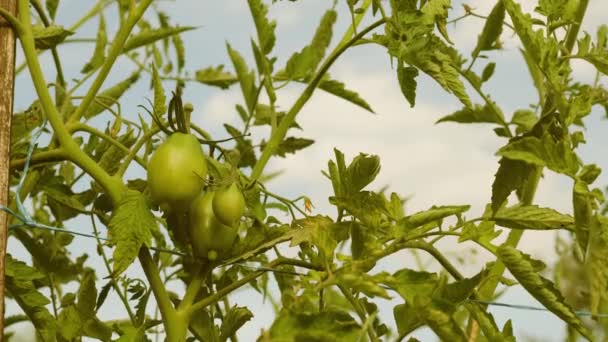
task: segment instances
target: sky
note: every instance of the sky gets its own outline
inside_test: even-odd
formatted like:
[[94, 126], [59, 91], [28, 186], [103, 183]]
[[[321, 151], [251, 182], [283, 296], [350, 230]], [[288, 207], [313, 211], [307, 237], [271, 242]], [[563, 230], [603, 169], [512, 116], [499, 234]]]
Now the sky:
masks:
[[[419, 77], [416, 106], [411, 109], [400, 92], [395, 71], [385, 51], [378, 46], [364, 45], [349, 50], [329, 71], [332, 76], [360, 94], [375, 109], [374, 115], [324, 92], [316, 92], [297, 118], [303, 130], [293, 134], [316, 140], [315, 145], [284, 159], [271, 159], [267, 171], [284, 171], [282, 176], [268, 184], [269, 189], [288, 198], [294, 198], [304, 194], [312, 199], [316, 213], [335, 215], [327, 200], [331, 193], [331, 184], [321, 173], [333, 157], [333, 148], [339, 148], [350, 160], [360, 152], [379, 155], [382, 163], [381, 172], [370, 188], [377, 189], [388, 186], [390, 190], [408, 198], [405, 212], [412, 213], [436, 205], [471, 204], [470, 217], [478, 216], [491, 197], [491, 187], [498, 160], [494, 153], [506, 142], [485, 125], [434, 124], [438, 119], [461, 108], [460, 101], [445, 92], [427, 76]], [[225, 47], [226, 41], [243, 54], [250, 66], [254, 65], [249, 40], [256, 35], [245, 1], [181, 1], [157, 2], [181, 25], [200, 26], [197, 30], [183, 34], [187, 56], [186, 69], [193, 71], [211, 65], [224, 64], [232, 70]], [[497, 63], [496, 73], [485, 88], [507, 115], [536, 102], [537, 96], [518, 49], [519, 40], [506, 29], [502, 36], [504, 49], [486, 54]], [[322, 14], [334, 2], [319, 0], [281, 1], [271, 6], [269, 16], [278, 20], [276, 47], [273, 53], [278, 59], [276, 66], [282, 66], [290, 55], [309, 41]], [[242, 102], [238, 86], [225, 91], [193, 84], [186, 88], [184, 99], [194, 104], [193, 120], [217, 137], [226, 136], [221, 123], [241, 124], [233, 105]], [[511, 318], [518, 337], [533, 337], [538, 340], [552, 341], [563, 337], [564, 325], [550, 313], [494, 308], [493, 312], [499, 325]], [[604, 169], [608, 162], [602, 147], [608, 144], [603, 111], [597, 109], [585, 120], [587, 143], [578, 151], [585, 163], [593, 162]], [[535, 204], [571, 213], [570, 195], [572, 184], [566, 177], [546, 172], [537, 193]], [[255, 308], [256, 317], [246, 324], [239, 334], [248, 341], [272, 323], [272, 306], [250, 291], [238, 291], [232, 302]], [[484, 21], [476, 18], [469, 18], [449, 26], [450, 37], [463, 55], [470, 56]], [[524, 251], [551, 263], [556, 257], [551, 233], [527, 232], [519, 247]], [[474, 275], [490, 257], [483, 252], [473, 253], [471, 244], [446, 241], [441, 246], [451, 251], [450, 256], [465, 256], [469, 262], [463, 270], [466, 275]], [[78, 77], [83, 55], [92, 53], [93, 45], [67, 44], [59, 50], [68, 78]], [[63, 0], [60, 4], [57, 22], [68, 27], [92, 5], [89, 1]], [[122, 112], [134, 114], [146, 96], [151, 97], [146, 81], [141, 81], [122, 98]], [[27, 73], [22, 73], [16, 80], [15, 112], [25, 109], [33, 99], [33, 89]], [[608, 3], [591, 0], [583, 28], [593, 34], [608, 10]], [[377, 266], [378, 270], [394, 270], [415, 265], [412, 255], [406, 252], [397, 254]], [[539, 305], [519, 287], [513, 287], [499, 301], [527, 305]], [[291, 85], [280, 91], [278, 103], [281, 109], [289, 109], [303, 88], [297, 85]], [[333, 45], [351, 22], [343, 1], [339, 1]], [[111, 85], [124, 78], [133, 65], [123, 57], [104, 84]], [[575, 63], [575, 78], [588, 81], [594, 77], [593, 69], [582, 63]], [[381, 318], [393, 328], [392, 305], [399, 303], [395, 300], [381, 304]], [[488, 14], [495, 2], [478, 0], [466, 2], [480, 14]], [[74, 37], [93, 38], [97, 25], [96, 18], [81, 29]], [[47, 80], [55, 78], [49, 53], [41, 56]], [[27, 256], [17, 241], [9, 240], [9, 252], [27, 261]], [[116, 317], [115, 301], [103, 306], [100, 317]], [[451, 18], [464, 14], [461, 1], [452, 1]], [[116, 30], [116, 21], [109, 12], [106, 17], [110, 38]], [[429, 330], [420, 330], [413, 335], [424, 341], [434, 339]], [[94, 241], [78, 240], [79, 250], [94, 250]], [[127, 178], [144, 177], [142, 170], [135, 167], [129, 170]], [[93, 252], [88, 264], [99, 269], [99, 258]], [[520, 1], [528, 12], [535, 7], [535, 1]], [[128, 271], [130, 275], [144, 277], [135, 264]], [[602, 175], [596, 183], [603, 186], [608, 183], [607, 175]], [[95, 122], [104, 127], [109, 117], [105, 116]], [[431, 262], [429, 269], [438, 271], [439, 267]], [[268, 134], [263, 130], [255, 130], [253, 134]], [[468, 92], [476, 103], [480, 100]], [[24, 59], [18, 53], [18, 64]], [[16, 310], [13, 304], [6, 311]]]

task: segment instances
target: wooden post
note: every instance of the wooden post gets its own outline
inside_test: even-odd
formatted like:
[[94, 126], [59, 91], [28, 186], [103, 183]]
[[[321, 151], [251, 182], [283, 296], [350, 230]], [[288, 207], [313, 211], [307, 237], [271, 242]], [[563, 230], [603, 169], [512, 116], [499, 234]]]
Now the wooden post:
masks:
[[[8, 207], [8, 198], [10, 181], [9, 176], [11, 134], [11, 122], [13, 107], [13, 100], [15, 69], [15, 36], [12, 29], [4, 19], [0, 17], [0, 204]], [[0, 210], [0, 342], [3, 338], [4, 328], [4, 283], [6, 246], [8, 233], [8, 215], [4, 212]], [[0, 0], [0, 7], [15, 15], [17, 11], [17, 0]]]

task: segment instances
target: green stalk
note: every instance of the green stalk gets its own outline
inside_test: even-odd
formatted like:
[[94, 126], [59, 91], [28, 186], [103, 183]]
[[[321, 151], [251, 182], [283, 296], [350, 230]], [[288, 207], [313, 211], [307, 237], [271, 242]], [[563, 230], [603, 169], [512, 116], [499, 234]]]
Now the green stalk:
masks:
[[360, 39], [368, 33], [386, 22], [384, 19], [380, 19], [369, 26], [353, 37], [346, 43], [338, 47], [327, 59], [314, 77], [283, 119], [270, 138], [259, 159], [252, 170], [251, 178], [253, 183], [261, 176], [264, 169], [269, 160], [285, 137], [287, 132], [294, 121], [297, 115], [311, 97], [319, 84], [323, 77], [339, 56]]
[[114, 202], [118, 202], [120, 198], [124, 185], [120, 182], [116, 181], [92, 159], [81, 150], [79, 146], [73, 139], [64, 125], [61, 115], [54, 104], [47, 87], [47, 83], [45, 79], [37, 57], [30, 21], [29, 5], [29, 1], [25, 0], [19, 0], [19, 19], [21, 23], [22, 31], [20, 35], [21, 43], [32, 79], [43, 110], [68, 158], [85, 171], [105, 188]]

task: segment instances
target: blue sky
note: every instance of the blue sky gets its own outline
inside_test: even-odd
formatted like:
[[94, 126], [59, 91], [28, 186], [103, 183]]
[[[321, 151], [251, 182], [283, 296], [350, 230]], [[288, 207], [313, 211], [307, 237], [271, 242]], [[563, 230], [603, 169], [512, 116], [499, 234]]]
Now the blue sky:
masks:
[[[295, 155], [271, 161], [267, 170], [285, 170], [284, 174], [268, 185], [271, 190], [291, 198], [304, 194], [312, 199], [317, 213], [334, 214], [326, 199], [331, 193], [330, 183], [321, 175], [336, 146], [350, 158], [361, 152], [380, 155], [383, 169], [371, 188], [378, 189], [386, 185], [393, 191], [410, 198], [406, 205], [408, 213], [423, 210], [435, 204], [472, 204], [471, 217], [480, 214], [491, 193], [491, 185], [498, 160], [493, 154], [505, 141], [495, 136], [490, 126], [477, 125], [433, 124], [437, 119], [460, 108], [460, 103], [425, 75], [419, 78], [416, 108], [410, 108], [400, 93], [395, 74], [385, 51], [378, 46], [360, 46], [349, 51], [329, 72], [362, 95], [377, 112], [373, 115], [325, 93], [317, 92], [299, 115], [298, 121], [304, 130], [296, 134], [316, 140], [315, 145]], [[251, 66], [253, 61], [248, 40], [256, 34], [245, 1], [192, 1], [158, 2], [181, 25], [201, 26], [197, 30], [183, 34], [187, 55], [187, 69], [192, 71], [211, 65], [224, 64], [231, 70], [225, 47], [226, 41], [242, 53]], [[518, 50], [519, 42], [507, 29], [503, 34], [504, 50], [487, 55], [498, 64], [495, 75], [486, 87], [508, 117], [515, 109], [526, 108], [538, 99]], [[288, 57], [308, 42], [322, 13], [332, 5], [330, 1], [308, 0], [295, 2], [281, 1], [271, 7], [270, 16], [278, 19], [277, 44], [273, 52], [278, 58], [277, 66], [282, 66]], [[218, 137], [225, 137], [222, 122], [240, 123], [233, 106], [242, 101], [237, 86], [225, 92], [195, 84], [188, 86], [184, 99], [194, 104], [193, 120]], [[529, 336], [550, 341], [563, 337], [564, 326], [553, 314], [497, 308], [492, 311], [500, 324], [510, 317], [519, 337]], [[593, 162], [604, 168], [608, 162], [602, 147], [608, 144], [603, 111], [595, 110], [586, 121], [587, 144], [579, 151], [585, 163]], [[567, 178], [547, 172], [539, 188], [536, 203], [571, 213], [570, 197], [571, 185]], [[241, 291], [235, 295], [233, 302], [255, 308], [256, 317], [245, 326], [240, 334], [248, 341], [272, 322], [272, 307], [250, 291]], [[469, 55], [484, 22], [473, 17], [449, 26], [450, 36], [463, 55]], [[548, 261], [554, 260], [553, 237], [550, 233], [527, 232], [520, 246], [528, 253]], [[70, 44], [59, 50], [68, 78], [78, 77], [83, 56], [92, 53], [93, 45]], [[490, 258], [487, 254], [470, 252], [473, 245], [447, 241], [440, 246], [452, 251], [451, 256], [466, 256], [473, 261], [464, 268], [465, 274], [472, 275]], [[63, 0], [60, 5], [57, 22], [68, 27], [92, 5], [88, 1]], [[123, 97], [123, 112], [133, 116], [146, 97], [150, 97], [146, 81], [141, 81]], [[32, 102], [33, 88], [25, 71], [16, 81], [15, 111], [23, 110]], [[583, 29], [593, 33], [608, 9], [608, 4], [592, 0]], [[415, 266], [412, 255], [404, 251], [383, 262], [378, 268], [389, 270]], [[514, 287], [500, 301], [521, 304], [537, 304], [523, 290]], [[279, 107], [288, 109], [303, 87], [292, 85], [279, 92]], [[122, 79], [134, 65], [122, 58], [106, 82], [108, 86]], [[350, 22], [343, 1], [339, 1], [339, 15], [334, 37], [334, 45]], [[577, 79], [588, 80], [595, 76], [589, 66], [579, 63], [574, 65]], [[488, 14], [495, 1], [468, 1], [478, 14]], [[77, 33], [77, 37], [93, 38], [98, 20], [93, 20]], [[48, 81], [55, 77], [49, 54], [41, 56]], [[394, 327], [391, 305], [381, 305], [383, 321]], [[20, 245], [11, 239], [9, 253], [25, 258]], [[94, 242], [78, 240], [79, 252], [94, 250]], [[450, 17], [457, 17], [463, 13], [460, 1], [453, 1]], [[100, 313], [107, 318], [116, 316], [114, 305], [106, 304]], [[106, 17], [110, 38], [117, 24], [109, 12]], [[431, 339], [433, 335], [421, 330], [413, 335], [424, 341]], [[97, 255], [90, 253], [90, 266], [101, 268]], [[141, 169], [131, 168], [128, 177], [144, 177]], [[134, 264], [128, 271], [135, 276], [143, 276]], [[536, 2], [524, 0], [523, 7], [530, 11]], [[608, 179], [603, 174], [597, 183], [604, 186]], [[96, 122], [105, 127], [106, 116]], [[439, 270], [436, 264], [431, 263], [429, 269]], [[263, 129], [253, 133], [268, 134]], [[174, 86], [167, 83], [166, 90]]]

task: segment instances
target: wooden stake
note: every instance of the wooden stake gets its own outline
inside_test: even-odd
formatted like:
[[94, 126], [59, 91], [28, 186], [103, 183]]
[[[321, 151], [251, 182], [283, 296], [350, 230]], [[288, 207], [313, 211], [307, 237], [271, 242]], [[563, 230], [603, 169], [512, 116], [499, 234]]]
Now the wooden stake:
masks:
[[[9, 176], [11, 134], [11, 122], [13, 107], [13, 101], [15, 70], [15, 36], [12, 29], [4, 19], [0, 17], [0, 204], [8, 207], [8, 198], [10, 181]], [[8, 215], [4, 212], [0, 210], [0, 341], [3, 341], [4, 323], [4, 297], [5, 281], [4, 282], [6, 246], [8, 231]], [[0, 7], [12, 14], [16, 16], [17, 8], [17, 0], [0, 0]]]

